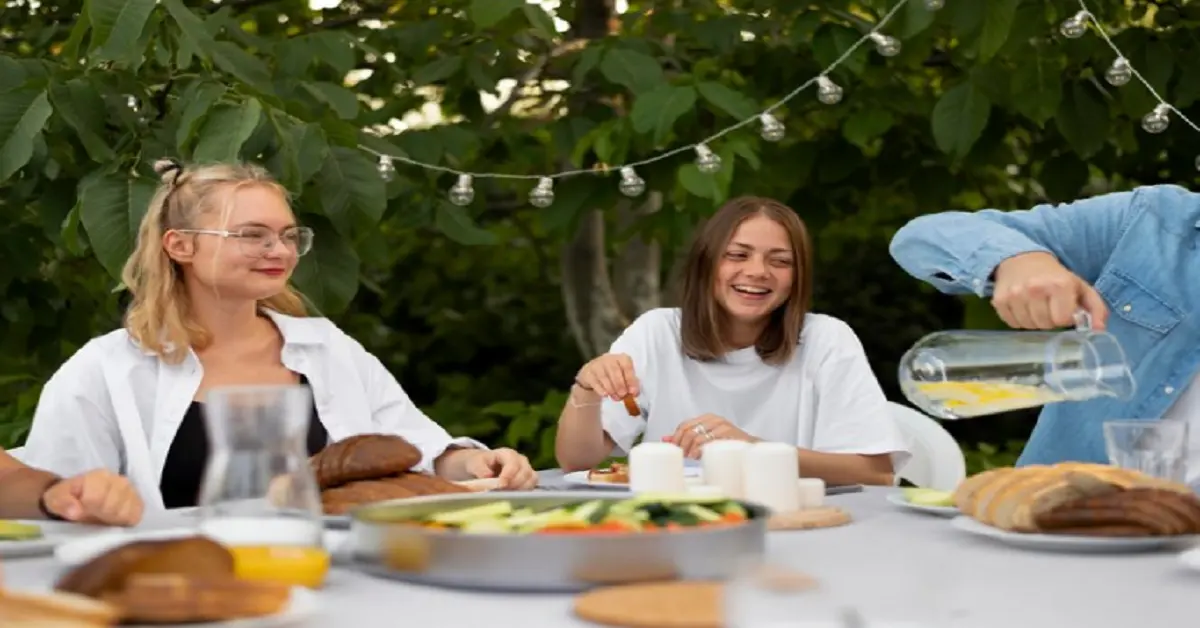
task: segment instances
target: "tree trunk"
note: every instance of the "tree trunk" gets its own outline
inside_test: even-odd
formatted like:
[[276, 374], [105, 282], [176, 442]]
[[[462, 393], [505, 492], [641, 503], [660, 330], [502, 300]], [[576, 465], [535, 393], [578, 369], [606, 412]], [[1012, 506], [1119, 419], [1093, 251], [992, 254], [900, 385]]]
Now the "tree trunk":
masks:
[[[636, 237], [625, 243], [610, 269], [607, 248], [607, 224], [604, 208], [589, 208], [579, 222], [577, 230], [565, 245], [562, 254], [562, 291], [569, 327], [583, 358], [587, 360], [605, 352], [628, 324], [644, 311], [660, 306], [661, 298], [661, 256], [659, 243]], [[595, 40], [607, 36], [616, 22], [611, 0], [578, 0], [572, 30], [575, 36]], [[616, 223], [621, 230], [633, 225], [637, 220], [661, 209], [663, 198], [660, 192], [652, 192], [642, 199], [621, 201], [616, 208]], [[582, 110], [586, 103], [576, 101], [569, 106], [573, 111]]]

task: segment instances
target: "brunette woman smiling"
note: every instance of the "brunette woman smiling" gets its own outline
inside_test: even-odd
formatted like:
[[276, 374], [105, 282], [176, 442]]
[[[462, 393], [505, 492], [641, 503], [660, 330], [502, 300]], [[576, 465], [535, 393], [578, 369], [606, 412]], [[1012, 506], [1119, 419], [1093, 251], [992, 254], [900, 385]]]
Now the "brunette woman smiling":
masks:
[[142, 221], [136, 246], [122, 277], [133, 298], [123, 328], [92, 340], [71, 357], [45, 385], [22, 457], [26, 463], [65, 476], [101, 467], [128, 477], [151, 510], [195, 505], [209, 448], [202, 416], [206, 390], [235, 385], [309, 385], [315, 405], [306, 442], [310, 455], [331, 442], [362, 433], [387, 433], [401, 435], [419, 449], [423, 457], [416, 469], [458, 480], [498, 476], [501, 486], [517, 489], [533, 487], [537, 477], [524, 457], [509, 449], [489, 450], [471, 439], [455, 439], [421, 412], [382, 363], [327, 319], [306, 316], [305, 305], [288, 283], [299, 261], [312, 247], [314, 232], [296, 223], [285, 189], [259, 166], [222, 164], [189, 167], [169, 160], [155, 165], [163, 180]]
[[[806, 226], [791, 208], [770, 199], [743, 197], [727, 202], [700, 228], [685, 264], [682, 307], [650, 310], [635, 320], [613, 344], [609, 352], [582, 366], [560, 418], [556, 444], [557, 461], [566, 470], [589, 469], [615, 452], [628, 452], [638, 437], [677, 443], [690, 458], [699, 458], [704, 443], [723, 439], [783, 442], [796, 446], [802, 476], [821, 478], [831, 484], [892, 484], [895, 471], [908, 459], [907, 444], [889, 415], [887, 402], [856, 335], [844, 322], [829, 316], [809, 312], [813, 290], [812, 253]], [[630, 416], [621, 400], [627, 395], [636, 396], [646, 418]]]

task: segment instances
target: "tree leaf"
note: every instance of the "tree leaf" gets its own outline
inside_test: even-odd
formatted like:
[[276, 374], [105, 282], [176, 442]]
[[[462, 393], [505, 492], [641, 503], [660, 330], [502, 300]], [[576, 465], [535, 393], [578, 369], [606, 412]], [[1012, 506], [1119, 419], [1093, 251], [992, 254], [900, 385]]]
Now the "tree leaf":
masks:
[[257, 99], [248, 98], [237, 105], [218, 105], [206, 118], [198, 135], [199, 139], [192, 157], [194, 161], [202, 163], [231, 162], [239, 160], [241, 149], [257, 127], [262, 117], [262, 107]]
[[157, 187], [155, 183], [147, 179], [104, 171], [98, 171], [85, 176], [79, 183], [79, 216], [91, 246], [98, 260], [113, 277], [119, 279], [123, 266], [133, 250], [139, 224]]
[[607, 51], [600, 63], [600, 71], [610, 82], [623, 86], [636, 95], [655, 89], [665, 83], [665, 77], [659, 62], [649, 55], [632, 49], [619, 48]]
[[554, 39], [558, 36], [558, 30], [553, 17], [540, 5], [526, 2], [522, 2], [522, 9], [529, 23], [533, 33], [540, 38], [546, 41], [550, 41]]
[[322, 216], [307, 214], [304, 223], [314, 229], [313, 249], [300, 259], [292, 278], [292, 283], [324, 316], [331, 316], [343, 312], [353, 299], [359, 287], [360, 259], [347, 240], [339, 235]]
[[513, 12], [525, 4], [525, 0], [471, 0], [468, 10], [469, 17], [476, 27], [481, 30], [493, 27]]
[[304, 82], [303, 87], [319, 100], [327, 105], [341, 118], [345, 120], [352, 120], [358, 116], [359, 108], [359, 102], [355, 93], [339, 85], [328, 82]]
[[87, 18], [92, 28], [92, 61], [104, 60], [129, 63], [142, 59], [139, 46], [143, 30], [157, 4], [156, 0], [89, 0]]
[[435, 227], [441, 232], [454, 241], [467, 246], [490, 245], [496, 244], [498, 240], [495, 234], [478, 226], [464, 208], [442, 200], [438, 206], [435, 218]]
[[893, 125], [895, 121], [894, 117], [888, 110], [875, 107], [868, 107], [857, 110], [846, 119], [842, 126], [842, 133], [846, 140], [861, 147], [865, 148], [868, 143], [886, 133]]
[[[824, 24], [818, 30], [813, 39], [813, 55], [822, 66], [829, 67], [859, 41], [861, 35], [858, 31], [850, 27], [838, 24]], [[859, 47], [847, 58], [840, 65], [855, 74], [860, 74], [865, 68], [869, 52], [869, 47], [864, 45]]]
[[696, 98], [696, 89], [689, 86], [676, 86], [664, 84], [653, 90], [638, 96], [630, 113], [630, 117], [634, 130], [639, 133], [645, 134], [653, 131], [655, 143], [660, 144], [666, 139], [676, 121], [695, 106]]
[[917, 2], [909, 1], [897, 18], [893, 34], [902, 40], [910, 38], [924, 31], [933, 24], [936, 18], [936, 13], [925, 7], [923, 2]]
[[1055, 118], [1055, 123], [1059, 131], [1081, 158], [1086, 159], [1100, 150], [1106, 140], [1110, 120], [1107, 106], [1099, 92], [1091, 85], [1084, 81], [1074, 81], [1065, 93]]
[[209, 82], [203, 82], [197, 84], [190, 92], [176, 131], [176, 145], [181, 154], [186, 153], [191, 141], [199, 130], [202, 122], [212, 107], [228, 90], [223, 84]]
[[46, 91], [30, 86], [25, 86], [0, 94], [0, 184], [5, 181], [28, 163], [33, 155], [35, 139], [40, 133], [53, 111]]
[[991, 104], [984, 93], [970, 81], [959, 84], [944, 93], [935, 106], [932, 113], [932, 129], [935, 141], [940, 150], [959, 158], [965, 157], [981, 135], [986, 125], [990, 114]]
[[217, 41], [212, 43], [209, 52], [216, 66], [261, 92], [268, 93], [272, 91], [269, 71], [265, 63], [250, 54], [232, 42], [224, 41]]
[[987, 2], [949, 2], [947, 8], [950, 12], [952, 29], [955, 35], [965, 38], [974, 34], [983, 26]]
[[718, 181], [715, 175], [701, 172], [694, 162], [682, 165], [677, 172], [677, 178], [680, 185], [691, 194], [703, 198], [719, 201], [723, 195]]
[[378, 223], [386, 209], [387, 201], [386, 184], [380, 176], [376, 164], [356, 148], [338, 146], [332, 147], [317, 178], [323, 212], [342, 235], [352, 238], [355, 224], [360, 223], [356, 218], [355, 213], [368, 219], [371, 225]]
[[1012, 28], [1017, 10], [1022, 0], [987, 0], [985, 14], [979, 42], [979, 62], [985, 62], [993, 57], [1003, 46], [1007, 41]]
[[458, 73], [462, 66], [464, 60], [459, 56], [443, 56], [415, 70], [411, 77], [414, 88], [435, 83], [442, 81]]
[[312, 53], [318, 61], [327, 65], [335, 71], [338, 76], [343, 76], [353, 70], [356, 63], [355, 41], [348, 33], [332, 31], [321, 31], [301, 37], [309, 47]]
[[1046, 122], [1054, 116], [1062, 100], [1062, 57], [1044, 55], [1039, 52], [1030, 63], [1017, 64], [1011, 75], [1010, 93], [1012, 106], [1023, 115], [1038, 124], [1044, 126]]
[[740, 92], [717, 82], [701, 82], [696, 85], [696, 89], [703, 98], [711, 104], [732, 117], [740, 120], [749, 118], [759, 113], [760, 109], [754, 101]]
[[107, 141], [102, 137], [105, 121], [105, 106], [103, 100], [93, 84], [85, 78], [75, 78], [62, 83], [56, 82], [50, 85], [49, 96], [55, 110], [59, 115], [74, 131], [93, 161], [105, 163], [113, 159], [115, 154]]

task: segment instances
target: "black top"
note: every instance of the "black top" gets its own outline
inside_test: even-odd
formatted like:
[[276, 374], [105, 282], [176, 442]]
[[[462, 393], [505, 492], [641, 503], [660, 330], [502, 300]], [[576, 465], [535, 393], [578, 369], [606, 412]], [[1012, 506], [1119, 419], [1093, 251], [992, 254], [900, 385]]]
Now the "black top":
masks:
[[[204, 403], [193, 401], [189, 407], [169, 449], [161, 477], [160, 488], [166, 509], [197, 506], [202, 479], [209, 454], [209, 439], [204, 423]], [[313, 455], [322, 450], [328, 441], [328, 434], [320, 420], [314, 403], [306, 442], [309, 456]], [[302, 374], [300, 385], [307, 385], [307, 379]]]

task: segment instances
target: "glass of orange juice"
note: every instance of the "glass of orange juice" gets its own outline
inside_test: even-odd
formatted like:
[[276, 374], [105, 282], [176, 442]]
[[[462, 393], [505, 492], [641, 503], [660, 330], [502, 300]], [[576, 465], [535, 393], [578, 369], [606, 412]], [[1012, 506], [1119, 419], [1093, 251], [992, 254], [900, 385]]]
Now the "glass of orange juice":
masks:
[[330, 566], [330, 557], [323, 545], [322, 503], [305, 448], [312, 407], [311, 391], [305, 386], [256, 386], [215, 389], [206, 395], [206, 424], [211, 448], [200, 493], [200, 532], [231, 548], [238, 578], [273, 581], [313, 588], [322, 586]]

